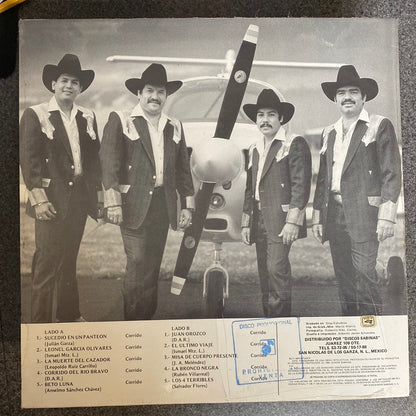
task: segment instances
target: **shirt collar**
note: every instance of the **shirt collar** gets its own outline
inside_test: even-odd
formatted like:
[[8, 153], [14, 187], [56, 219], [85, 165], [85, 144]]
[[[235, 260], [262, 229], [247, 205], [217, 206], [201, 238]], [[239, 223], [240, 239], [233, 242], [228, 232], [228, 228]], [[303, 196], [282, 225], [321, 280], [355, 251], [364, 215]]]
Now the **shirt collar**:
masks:
[[[354, 125], [355, 126], [359, 119], [367, 123], [370, 121], [368, 112], [363, 108], [360, 113], [360, 114], [358, 118], [353, 124], [351, 127]], [[342, 125], [342, 116], [334, 125], [337, 135], [342, 135], [343, 131], [342, 130], [343, 126]]]
[[[150, 121], [145, 114], [139, 102], [134, 108], [130, 116], [133, 117], [142, 117], [151, 125], [152, 125]], [[160, 116], [159, 122], [158, 125], [158, 130], [163, 129], [168, 121], [169, 121], [168, 117], [162, 112]]]
[[[279, 129], [270, 143], [270, 144], [274, 142], [273, 141], [277, 140], [284, 141], [286, 140], [286, 132], [284, 128], [282, 127], [279, 128]], [[256, 142], [256, 147], [263, 149], [265, 141], [264, 140], [264, 136], [261, 136]]]
[[[62, 115], [66, 117], [66, 114], [62, 111], [57, 102], [55, 96], [53, 96], [49, 102], [48, 109], [49, 112], [55, 111], [59, 111]], [[74, 103], [71, 111], [70, 118], [70, 122], [72, 122], [76, 115], [78, 111], [78, 106]]]

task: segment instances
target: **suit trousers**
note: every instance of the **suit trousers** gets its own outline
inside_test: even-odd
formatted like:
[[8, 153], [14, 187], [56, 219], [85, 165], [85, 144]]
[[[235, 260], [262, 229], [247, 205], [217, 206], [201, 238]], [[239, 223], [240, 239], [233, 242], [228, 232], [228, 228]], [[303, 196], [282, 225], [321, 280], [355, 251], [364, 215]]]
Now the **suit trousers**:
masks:
[[382, 304], [379, 292], [379, 281], [376, 270], [376, 264], [379, 244], [376, 237], [371, 238], [369, 235], [369, 241], [361, 242], [353, 241], [348, 232], [347, 228], [342, 204], [331, 199], [329, 203], [328, 218], [329, 240], [334, 269], [338, 285], [338, 290], [343, 316], [379, 315], [382, 311]]
[[155, 188], [148, 212], [142, 225], [137, 230], [120, 226], [125, 251], [127, 258], [126, 270], [122, 287], [124, 303], [124, 320], [146, 320], [151, 319], [155, 312], [157, 307], [158, 285], [159, 273], [169, 226], [169, 220], [165, 196], [163, 188]]
[[36, 249], [33, 257], [32, 268], [31, 323], [45, 323], [52, 322], [53, 314], [53, 301], [55, 284], [57, 289], [56, 319], [65, 322], [74, 321], [80, 317], [78, 288], [76, 276], [76, 263], [80, 245], [87, 217], [88, 207], [88, 194], [85, 182], [81, 179], [74, 182], [69, 204], [67, 215], [64, 219], [59, 218], [59, 211], [56, 219], [48, 221], [35, 220], [35, 241]]
[[267, 231], [264, 224], [264, 220], [260, 210], [255, 209], [253, 220], [256, 221], [256, 231], [255, 238], [258, 270], [262, 295], [262, 304], [265, 317], [289, 317], [291, 313], [291, 288], [292, 284], [291, 273], [291, 268], [289, 260], [289, 256], [290, 246], [283, 244], [283, 242], [277, 242], [268, 237]]

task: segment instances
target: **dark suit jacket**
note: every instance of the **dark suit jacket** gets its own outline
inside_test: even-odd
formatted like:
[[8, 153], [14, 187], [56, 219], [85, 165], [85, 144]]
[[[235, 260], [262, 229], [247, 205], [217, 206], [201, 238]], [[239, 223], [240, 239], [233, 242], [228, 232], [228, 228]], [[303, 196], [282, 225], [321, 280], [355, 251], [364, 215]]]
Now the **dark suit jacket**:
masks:
[[[285, 143], [279, 140], [274, 140], [266, 157], [259, 186], [260, 204], [268, 236], [275, 241], [283, 241], [279, 236], [286, 222], [293, 222], [300, 224], [299, 238], [306, 238], [306, 220], [305, 215], [299, 213], [305, 208], [309, 198], [311, 179], [311, 156], [309, 147], [303, 137], [299, 136], [286, 137]], [[247, 181], [243, 213], [247, 215], [252, 219], [259, 160], [259, 154], [255, 146], [252, 153], [252, 164], [247, 173]], [[251, 221], [252, 227], [251, 232], [252, 240], [256, 239], [256, 221]], [[299, 218], [301, 222], [297, 223]]]
[[[74, 163], [68, 137], [59, 111], [48, 112], [48, 103], [44, 103], [25, 110], [20, 123], [20, 161], [23, 178], [27, 188], [30, 192], [35, 188], [44, 188], [48, 199], [54, 206], [57, 211], [57, 218], [66, 218], [74, 182]], [[97, 192], [101, 186], [101, 177], [98, 153], [100, 147], [98, 136], [95, 115], [89, 110], [79, 108], [76, 117], [78, 127], [83, 177], [88, 188], [89, 208], [88, 213], [92, 218], [97, 219]], [[27, 207], [27, 212], [30, 216], [35, 217], [34, 209], [28, 200]]]
[[[103, 184], [105, 190], [113, 189], [117, 192], [121, 191], [120, 185], [131, 185], [123, 197], [123, 225], [128, 228], [137, 229], [143, 222], [149, 208], [155, 183], [155, 165], [150, 135], [146, 121], [142, 116], [134, 117], [132, 121], [139, 137], [129, 137], [123, 133], [123, 127], [120, 113], [112, 112], [104, 129], [103, 138], [100, 152], [100, 156], [103, 174]], [[164, 167], [163, 184], [167, 205], [170, 224], [174, 230], [177, 226], [177, 190], [181, 197], [182, 207], [185, 207], [185, 197], [193, 195], [194, 191], [190, 170], [188, 153], [182, 127], [179, 121], [168, 120], [164, 130]]]
[[[341, 178], [341, 193], [347, 227], [352, 239], [358, 242], [363, 242], [375, 237], [379, 212], [389, 201], [391, 205], [397, 203], [401, 187], [401, 165], [398, 144], [392, 123], [387, 119], [380, 116], [370, 116], [371, 129], [368, 123], [362, 120], [358, 121], [352, 136], [345, 160]], [[329, 197], [331, 186], [334, 144], [336, 135], [335, 129], [330, 127], [323, 131], [322, 140], [324, 144], [321, 154], [319, 170], [313, 205], [315, 210], [320, 211], [320, 222], [323, 226], [323, 242], [331, 238], [331, 229], [327, 226]], [[390, 215], [386, 217], [382, 215], [383, 219], [392, 219]]]

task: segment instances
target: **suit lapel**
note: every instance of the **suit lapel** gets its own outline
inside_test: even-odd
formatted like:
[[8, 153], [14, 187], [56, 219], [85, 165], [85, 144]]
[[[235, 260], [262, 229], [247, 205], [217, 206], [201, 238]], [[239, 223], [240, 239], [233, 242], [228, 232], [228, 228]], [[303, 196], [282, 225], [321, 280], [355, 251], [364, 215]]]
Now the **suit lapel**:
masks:
[[173, 127], [170, 122], [167, 122], [163, 132], [164, 136], [164, 145], [163, 172], [165, 172], [168, 164], [168, 158], [174, 155], [175, 155], [174, 142], [172, 138], [173, 136]]
[[365, 122], [361, 120], [358, 120], [356, 127], [355, 127], [347, 153], [345, 161], [343, 166], [342, 175], [343, 175], [345, 171], [348, 167], [351, 162], [368, 127], [367, 126]]
[[87, 121], [83, 116], [83, 114], [79, 109], [76, 116], [77, 128], [78, 126], [79, 139], [81, 154], [81, 159], [83, 155], [85, 147], [87, 135], [85, 134], [87, 130]]
[[256, 188], [257, 178], [258, 173], [259, 155], [258, 151], [255, 147], [253, 150], [252, 159], [252, 187], [253, 193]]
[[329, 134], [328, 138], [327, 149], [327, 157], [328, 183], [331, 184], [332, 180], [333, 163], [334, 145], [336, 136], [336, 132], [334, 128]]
[[68, 136], [65, 128], [59, 111], [51, 111], [50, 114], [49, 119], [51, 123], [55, 129], [55, 137], [63, 143], [63, 145], [71, 159], [71, 161], [73, 161], [73, 157], [71, 147], [70, 145]]
[[154, 167], [155, 165], [153, 150], [150, 135], [146, 120], [143, 117], [139, 116], [141, 117], [136, 117], [133, 119], [133, 123], [135, 126], [140, 138], [142, 144], [147, 154], [153, 165]]
[[271, 166], [273, 161], [276, 156], [277, 153], [282, 145], [282, 141], [278, 140], [274, 140], [271, 145], [267, 154], [266, 157], [261, 176], [260, 181], [262, 180], [267, 172]]

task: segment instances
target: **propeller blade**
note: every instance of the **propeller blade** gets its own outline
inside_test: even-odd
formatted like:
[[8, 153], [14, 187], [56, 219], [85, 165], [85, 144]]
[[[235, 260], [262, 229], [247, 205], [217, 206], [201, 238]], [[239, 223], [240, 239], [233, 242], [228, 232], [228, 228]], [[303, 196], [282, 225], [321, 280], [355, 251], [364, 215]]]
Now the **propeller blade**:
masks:
[[[246, 33], [234, 64], [223, 100], [215, 132], [215, 138], [229, 139], [235, 123], [242, 101], [248, 81], [254, 56], [258, 34], [258, 26], [250, 25]], [[195, 211], [192, 221], [192, 225], [185, 230], [178, 256], [171, 285], [171, 293], [179, 295], [181, 292], [187, 277], [195, 255], [201, 236], [205, 220], [208, 212], [210, 200], [216, 183], [203, 183], [196, 196], [195, 203]]]
[[202, 183], [202, 187], [198, 192], [195, 198], [195, 212], [192, 218], [192, 224], [184, 231], [184, 235], [181, 244], [174, 272], [174, 274], [171, 286], [171, 293], [179, 295], [183, 287], [197, 249], [203, 229], [203, 225], [208, 212], [209, 204], [215, 185], [215, 183]]
[[257, 42], [258, 32], [258, 26], [250, 25], [246, 33], [239, 51], [236, 58], [225, 93], [218, 120], [214, 137], [219, 138], [229, 139], [236, 121], [249, 78]]

